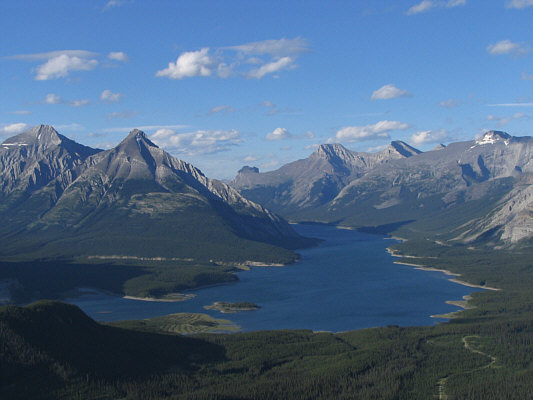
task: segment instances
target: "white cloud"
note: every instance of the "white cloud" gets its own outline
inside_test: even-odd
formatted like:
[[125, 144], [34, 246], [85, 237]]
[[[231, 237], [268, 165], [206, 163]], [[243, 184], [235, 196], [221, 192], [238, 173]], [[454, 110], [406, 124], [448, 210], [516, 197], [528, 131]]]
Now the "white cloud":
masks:
[[55, 51], [40, 53], [22, 54], [11, 56], [5, 57], [8, 59], [12, 59], [28, 61], [35, 61], [48, 60], [62, 55], [66, 55], [72, 57], [84, 58], [85, 59], [98, 57], [100, 54], [84, 50], [58, 50], [60, 51]]
[[65, 54], [60, 55], [50, 59], [45, 63], [41, 65], [37, 68], [37, 74], [35, 78], [37, 80], [46, 80], [55, 79], [68, 76], [70, 71], [91, 70], [95, 68], [98, 64], [98, 61], [94, 59], [89, 59], [72, 56]]
[[378, 152], [384, 150], [390, 145], [386, 144], [383, 144], [385, 145], [381, 145], [368, 148], [366, 151], [372, 153]]
[[502, 127], [506, 125], [510, 122], [514, 120], [525, 118], [529, 118], [529, 116], [523, 113], [516, 113], [511, 116], [505, 117], [490, 115], [487, 116], [487, 120], [495, 122], [498, 127]]
[[[304, 53], [309, 51], [309, 47], [307, 41], [300, 37], [292, 39], [286, 39], [286, 38], [245, 43], [237, 46], [225, 47], [224, 49], [234, 50], [249, 55], [262, 55], [267, 54], [274, 57], [284, 57]], [[255, 58], [251, 58], [256, 63], [262, 59]]]
[[241, 142], [240, 133], [236, 130], [200, 130], [193, 132], [183, 133], [179, 133], [172, 129], [163, 128], [156, 131], [150, 138], [155, 143], [159, 146], [167, 150], [189, 155], [210, 154], [227, 150], [230, 147], [236, 145]]
[[261, 165], [261, 169], [267, 169], [267, 170], [275, 167], [281, 164], [279, 160], [271, 160], [271, 161], [264, 163]]
[[498, 104], [489, 104], [486, 106], [501, 107], [529, 107], [533, 106], [533, 103], [500, 103]]
[[411, 15], [420, 13], [428, 11], [432, 8], [434, 7], [434, 5], [433, 1], [429, 0], [423, 0], [422, 2], [418, 4], [413, 6], [407, 11], [407, 15]]
[[[131, 130], [136, 129], [147, 132], [150, 131], [154, 131], [162, 129], [168, 129], [172, 130], [185, 129], [189, 127], [186, 125], [143, 125], [145, 126], [123, 127], [107, 128], [102, 130], [102, 132], [109, 133], [116, 133], [131, 132]], [[134, 113], [137, 114], [137, 112]]]
[[415, 5], [410, 8], [406, 13], [408, 15], [412, 15], [427, 12], [433, 9], [438, 8], [451, 8], [464, 5], [466, 4], [466, 0], [423, 0], [422, 2]]
[[265, 139], [271, 141], [287, 139], [291, 137], [290, 133], [287, 129], [278, 127], [273, 132], [269, 133], [265, 136]]
[[408, 129], [409, 125], [398, 121], [392, 121], [384, 120], [372, 125], [360, 126], [351, 126], [340, 129], [336, 134], [335, 139], [341, 141], [352, 142], [370, 140], [378, 138], [388, 138], [391, 131]]
[[407, 90], [403, 90], [398, 88], [393, 84], [387, 84], [378, 89], [374, 91], [370, 99], [373, 100], [384, 100], [397, 98], [402, 97], [410, 97], [411, 95]]
[[47, 60], [32, 71], [36, 73], [35, 80], [47, 80], [67, 77], [71, 71], [87, 71], [95, 69], [99, 64], [98, 58], [100, 57], [100, 54], [84, 50], [60, 50], [55, 51], [40, 53], [22, 54], [5, 57], [7, 59], [11, 59], [29, 61], [40, 61]]
[[100, 100], [106, 102], [118, 102], [123, 95], [120, 93], [115, 93], [108, 89], [106, 89], [101, 93]]
[[533, 6], [533, 0], [511, 0], [506, 3], [506, 7], [509, 8], [521, 9]]
[[524, 80], [528, 81], [533, 80], [533, 74], [529, 74], [525, 72], [523, 72], [521, 76], [522, 78], [522, 80]]
[[247, 162], [253, 162], [258, 160], [258, 158], [252, 155], [250, 155], [246, 156], [243, 160], [243, 162], [249, 163]]
[[451, 99], [447, 99], [449, 100], [444, 100], [440, 102], [439, 106], [444, 108], [448, 108], [449, 109], [458, 106], [459, 102], [457, 100]]
[[106, 4], [103, 9], [105, 11], [112, 8], [121, 6], [132, 1], [133, 0], [109, 0]]
[[45, 100], [43, 101], [47, 104], [59, 104], [63, 102], [62, 98], [58, 95], [52, 93], [45, 95]]
[[415, 145], [421, 145], [429, 143], [436, 143], [444, 141], [447, 137], [447, 132], [444, 130], [428, 130], [426, 131], [422, 131], [414, 133], [410, 138], [411, 142]]
[[108, 55], [108, 59], [114, 60], [117, 61], [128, 62], [129, 60], [129, 59], [128, 55], [123, 52], [110, 52]]
[[156, 72], [156, 77], [167, 77], [171, 79], [182, 79], [186, 77], [205, 76], [210, 76], [215, 68], [214, 61], [209, 54], [209, 48], [204, 48], [198, 51], [185, 52], [180, 55], [175, 63], [170, 62], [167, 68]]
[[79, 107], [84, 106], [89, 104], [91, 102], [87, 99], [82, 99], [84, 100], [74, 100], [69, 102], [70, 105], [74, 107]]
[[306, 131], [304, 134], [304, 136], [308, 139], [314, 139], [316, 137], [314, 133], [311, 131]]
[[24, 132], [28, 130], [31, 126], [25, 123], [15, 123], [13, 124], [5, 125], [0, 128], [0, 135], [3, 136], [11, 136], [19, 134]]
[[269, 74], [274, 73], [281, 70], [291, 68], [295, 60], [290, 57], [283, 57], [274, 61], [267, 63], [256, 69], [251, 70], [248, 75], [249, 77], [259, 79], [263, 78], [265, 75]]
[[157, 71], [156, 76], [174, 79], [182, 79], [187, 77], [204, 76], [216, 76], [223, 79], [235, 76], [260, 79], [267, 75], [280, 71], [295, 68], [294, 63], [299, 55], [309, 51], [308, 45], [305, 39], [298, 37], [293, 39], [286, 38], [246, 43], [241, 45], [224, 47], [220, 47], [213, 50], [207, 47], [200, 50], [181, 53], [175, 62], [169, 62], [168, 68]]
[[226, 114], [229, 113], [233, 112], [236, 110], [234, 108], [228, 105], [220, 105], [214, 107], [209, 110], [208, 115], [212, 115], [220, 113]]
[[487, 48], [487, 51], [492, 55], [510, 55], [519, 56], [525, 54], [529, 52], [529, 48], [525, 45], [513, 42], [509, 40], [502, 40], [494, 44], [490, 44]]

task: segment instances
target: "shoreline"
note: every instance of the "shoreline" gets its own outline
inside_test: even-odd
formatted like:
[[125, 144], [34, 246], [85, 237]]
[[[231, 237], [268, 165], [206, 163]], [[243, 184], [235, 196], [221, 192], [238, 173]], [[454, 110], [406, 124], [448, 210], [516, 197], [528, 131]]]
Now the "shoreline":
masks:
[[[468, 282], [456, 279], [462, 275], [446, 269], [440, 269], [432, 267], [428, 267], [424, 265], [411, 263], [402, 261], [393, 261], [394, 264], [409, 266], [415, 269], [430, 272], [439, 272], [444, 274], [447, 276], [451, 276], [454, 278], [449, 278], [448, 281], [464, 286], [468, 287], [494, 291], [499, 291], [503, 289], [480, 285], [472, 284]], [[458, 316], [458, 314], [466, 310], [476, 308], [468, 302], [473, 298], [470, 294], [463, 296], [463, 300], [448, 300], [444, 302], [447, 304], [452, 305], [462, 308], [459, 310], [444, 314], [439, 314], [431, 315], [430, 318], [441, 318], [449, 320]], [[395, 250], [388, 247], [386, 250], [392, 257], [412, 259], [421, 258], [438, 258], [436, 257], [423, 257], [400, 255]], [[406, 242], [407, 240], [403, 238], [402, 242]]]
[[177, 302], [186, 301], [195, 297], [197, 296], [194, 294], [189, 294], [175, 293], [175, 298], [162, 298], [142, 297], [130, 296], [128, 295], [122, 296], [123, 299], [143, 301], [156, 302]]
[[[415, 269], [420, 270], [431, 272], [438, 272], [443, 273], [448, 276], [458, 277], [462, 275], [458, 273], [453, 273], [452, 271], [444, 269], [439, 269], [418, 264], [409, 263], [400, 261], [394, 261], [393, 264], [404, 265], [409, 266]], [[449, 281], [458, 284], [469, 287], [482, 289], [486, 290], [499, 291], [503, 289], [491, 287], [484, 285], [478, 285], [474, 284], [454, 278], [450, 278]], [[398, 257], [404, 257], [402, 256], [395, 256]]]

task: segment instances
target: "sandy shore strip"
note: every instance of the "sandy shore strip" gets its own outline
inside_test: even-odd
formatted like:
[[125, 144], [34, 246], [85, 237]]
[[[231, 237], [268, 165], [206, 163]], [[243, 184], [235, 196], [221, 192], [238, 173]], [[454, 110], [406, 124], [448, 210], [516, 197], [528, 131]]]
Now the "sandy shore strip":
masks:
[[461, 310], [454, 311], [444, 314], [431, 315], [430, 318], [440, 318], [449, 319], [456, 318], [459, 314], [465, 310], [477, 308], [468, 302], [472, 299], [472, 295], [465, 295], [462, 300], [455, 301], [451, 300], [444, 302], [447, 304], [455, 306], [462, 308]]
[[189, 294], [173, 293], [175, 294], [167, 295], [169, 297], [161, 298], [142, 297], [128, 296], [123, 296], [124, 299], [133, 300], [143, 301], [158, 302], [179, 302], [188, 300], [195, 297], [197, 295], [193, 294]]
[[[457, 277], [462, 275], [448, 270], [429, 267], [423, 265], [410, 263], [399, 261], [394, 261], [394, 264], [404, 265], [413, 267], [418, 270], [433, 272], [440, 272], [445, 274], [445, 275]], [[449, 281], [465, 286], [469, 287], [495, 291], [499, 291], [502, 289], [490, 287], [489, 286], [472, 284], [452, 277]]]

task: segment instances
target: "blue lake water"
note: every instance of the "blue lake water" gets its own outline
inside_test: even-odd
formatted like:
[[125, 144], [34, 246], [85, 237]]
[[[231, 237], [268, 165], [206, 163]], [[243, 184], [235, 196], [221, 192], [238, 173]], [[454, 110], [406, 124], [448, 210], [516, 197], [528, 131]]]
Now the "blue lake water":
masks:
[[[457, 310], [457, 307], [446, 304], [445, 300], [461, 300], [462, 296], [478, 290], [450, 282], [450, 277], [438, 272], [421, 271], [408, 266], [394, 264], [395, 258], [385, 251], [393, 242], [381, 236], [366, 234], [355, 231], [320, 225], [294, 225], [295, 229], [304, 236], [324, 239], [323, 243], [316, 247], [300, 251], [301, 260], [295, 264], [283, 267], [256, 267], [249, 271], [238, 272], [239, 282], [190, 291], [197, 296], [184, 302], [152, 302], [125, 299], [100, 293], [87, 294], [67, 301], [77, 305], [93, 318], [100, 321], [110, 321], [130, 319], [140, 319], [180, 312], [206, 313], [216, 318], [228, 319], [240, 326], [242, 331], [277, 329], [306, 329], [330, 331], [334, 332], [389, 325], [411, 326], [430, 325], [443, 320], [429, 317], [435, 314], [442, 314]], [[250, 301], [260, 306], [259, 310], [228, 314], [202, 308], [217, 301], [232, 302]]]

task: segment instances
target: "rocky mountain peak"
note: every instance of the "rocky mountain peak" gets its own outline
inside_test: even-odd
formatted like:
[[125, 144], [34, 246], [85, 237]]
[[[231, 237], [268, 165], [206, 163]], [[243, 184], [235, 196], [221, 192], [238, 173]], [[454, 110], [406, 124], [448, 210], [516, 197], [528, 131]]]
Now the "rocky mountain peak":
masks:
[[394, 154], [399, 155], [405, 157], [410, 157], [417, 154], [421, 154], [421, 151], [413, 147], [402, 141], [392, 141], [388, 147], [384, 150], [389, 154]]
[[240, 174], [244, 174], [259, 173], [259, 168], [256, 167], [244, 166], [237, 172]]
[[446, 145], [445, 145], [441, 143], [442, 144], [439, 144], [429, 151], [434, 151], [441, 150], [446, 148]]
[[507, 145], [512, 137], [507, 133], [502, 131], [496, 131], [492, 130], [485, 133], [481, 138], [476, 140], [476, 144], [480, 145], [489, 144], [493, 144], [498, 142], [502, 142], [506, 144]]
[[4, 148], [19, 148], [27, 146], [36, 146], [46, 148], [56, 146], [62, 143], [63, 138], [51, 125], [38, 125], [25, 132], [7, 139], [0, 145]]
[[333, 144], [321, 144], [313, 154], [316, 157], [322, 158], [328, 160], [337, 159], [346, 160], [352, 157], [352, 153], [347, 149], [340, 144], [337, 143]]
[[151, 141], [144, 132], [138, 129], [133, 129], [123, 140], [119, 145], [120, 146], [127, 145], [130, 143], [136, 143], [136, 145], [144, 144], [145, 146], [158, 148], [158, 146]]

